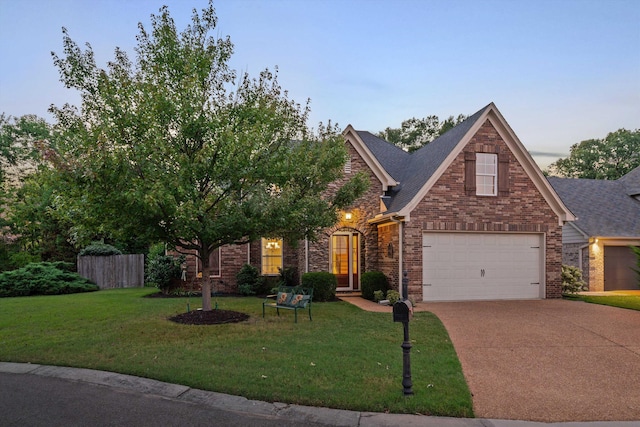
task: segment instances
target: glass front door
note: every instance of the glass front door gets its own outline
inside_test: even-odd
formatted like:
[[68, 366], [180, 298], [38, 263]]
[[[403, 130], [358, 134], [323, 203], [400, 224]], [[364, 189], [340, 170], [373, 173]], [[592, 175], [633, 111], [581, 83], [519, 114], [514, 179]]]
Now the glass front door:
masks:
[[331, 271], [336, 275], [338, 282], [337, 286], [339, 290], [359, 290], [359, 236], [357, 233], [345, 232], [339, 232], [331, 236]]

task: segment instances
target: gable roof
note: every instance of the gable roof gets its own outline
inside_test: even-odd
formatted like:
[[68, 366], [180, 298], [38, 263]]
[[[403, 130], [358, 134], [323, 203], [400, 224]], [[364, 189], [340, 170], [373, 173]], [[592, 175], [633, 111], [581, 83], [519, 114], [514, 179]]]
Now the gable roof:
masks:
[[530, 177], [547, 202], [558, 216], [560, 223], [573, 220], [573, 216], [549, 184], [525, 148], [515, 135], [495, 105], [491, 103], [478, 111], [450, 130], [415, 152], [409, 153], [384, 140], [364, 131], [356, 131], [350, 124], [343, 133], [357, 150], [366, 152], [376, 160], [374, 166], [381, 166], [396, 182], [395, 186], [391, 184], [384, 188], [389, 198], [385, 203], [387, 211], [381, 213], [382, 217], [398, 216], [409, 219], [411, 212], [480, 128], [487, 120], [491, 122]]
[[618, 180], [622, 183], [625, 188], [627, 195], [634, 197], [637, 199], [640, 197], [640, 165], [622, 177]]
[[632, 196], [640, 195], [640, 166], [618, 180], [606, 180], [584, 179], [549, 177], [548, 180], [568, 207], [578, 217], [573, 225], [587, 237], [640, 237], [640, 201]]

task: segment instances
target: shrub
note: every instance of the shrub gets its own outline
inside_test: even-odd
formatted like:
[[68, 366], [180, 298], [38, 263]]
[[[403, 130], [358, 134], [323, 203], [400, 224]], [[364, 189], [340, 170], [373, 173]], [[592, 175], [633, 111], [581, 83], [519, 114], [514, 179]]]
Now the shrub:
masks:
[[50, 295], [65, 294], [94, 291], [99, 289], [97, 285], [76, 273], [72, 272], [73, 264], [62, 262], [42, 262], [38, 263], [32, 263], [22, 268], [0, 274], [0, 297], [4, 297], [38, 295]]
[[236, 275], [236, 278], [238, 286], [238, 292], [242, 295], [248, 296], [249, 295], [255, 295], [260, 289], [263, 283], [263, 279], [260, 275], [259, 270], [255, 267], [248, 264], [244, 264]]
[[302, 274], [302, 286], [313, 288], [313, 301], [330, 301], [335, 299], [337, 284], [337, 278], [334, 274], [327, 272], [310, 272]]
[[146, 277], [146, 281], [153, 284], [164, 294], [170, 293], [175, 284], [175, 280], [181, 277], [181, 263], [184, 262], [184, 256], [178, 258], [176, 257], [165, 255], [155, 255], [149, 257], [147, 265]]
[[640, 286], [640, 246], [630, 246], [631, 250], [633, 251], [637, 258], [636, 263], [636, 267], [638, 268], [634, 268], [634, 270], [637, 274], [637, 281], [639, 288]]
[[581, 291], [585, 289], [586, 283], [582, 279], [582, 273], [580, 269], [576, 267], [568, 265], [562, 265], [561, 279], [562, 281], [562, 294], [574, 294]]
[[389, 304], [392, 305], [393, 305], [400, 300], [400, 294], [398, 291], [394, 290], [389, 290], [387, 293], [387, 299], [389, 300]]
[[279, 286], [296, 286], [300, 283], [297, 268], [293, 267], [287, 267], [283, 269], [279, 269], [280, 273], [280, 281]]
[[370, 271], [362, 274], [361, 279], [361, 285], [362, 297], [369, 300], [375, 300], [375, 291], [382, 291], [383, 293], [390, 289], [388, 280], [386, 276], [382, 272], [378, 271]]
[[375, 302], [379, 302], [383, 300], [385, 296], [384, 291], [380, 290], [376, 290], [375, 292], [374, 290], [374, 300]]
[[120, 255], [123, 253], [118, 249], [111, 245], [99, 242], [92, 242], [92, 243], [80, 251], [79, 256], [101, 256]]

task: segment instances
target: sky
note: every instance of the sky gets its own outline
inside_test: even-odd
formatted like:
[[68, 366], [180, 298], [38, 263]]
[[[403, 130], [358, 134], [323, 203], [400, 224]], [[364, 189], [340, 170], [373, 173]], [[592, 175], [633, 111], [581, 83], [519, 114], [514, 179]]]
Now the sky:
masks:
[[[588, 139], [601, 138], [621, 128], [632, 130], [640, 128], [640, 0], [219, 0], [214, 2], [218, 19], [217, 36], [229, 36], [236, 47], [229, 66], [256, 77], [262, 69], [278, 67], [280, 84], [296, 102], [311, 101], [310, 127], [329, 120], [344, 129], [349, 123], [358, 130], [377, 132], [413, 117], [471, 115], [493, 101], [523, 144], [542, 168], [560, 157], [566, 157], [572, 145]], [[52, 123], [49, 105], [80, 104], [78, 93], [63, 87], [50, 52], [62, 53], [62, 26], [68, 29], [70, 37], [80, 45], [91, 43], [98, 65], [104, 68], [118, 46], [134, 58], [138, 23], [151, 30], [150, 16], [166, 4], [180, 31], [190, 22], [193, 10], [207, 7], [207, 0], [0, 0], [0, 113], [15, 117], [34, 113]]]

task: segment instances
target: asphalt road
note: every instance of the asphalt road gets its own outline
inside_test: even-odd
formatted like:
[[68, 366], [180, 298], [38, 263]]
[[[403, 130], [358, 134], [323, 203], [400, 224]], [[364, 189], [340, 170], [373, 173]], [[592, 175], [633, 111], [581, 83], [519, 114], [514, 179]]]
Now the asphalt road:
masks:
[[[0, 373], [0, 425], [5, 427], [14, 426], [96, 426], [225, 426], [234, 427], [301, 426], [300, 420], [287, 421], [281, 417], [277, 419], [258, 415], [223, 410], [219, 408], [171, 399], [151, 394], [143, 394], [121, 389], [59, 378], [5, 373]], [[322, 425], [305, 421], [303, 425], [316, 426]]]

